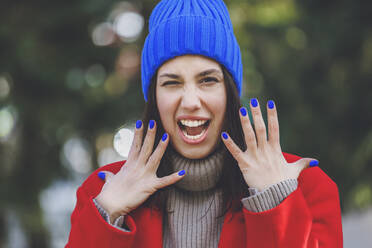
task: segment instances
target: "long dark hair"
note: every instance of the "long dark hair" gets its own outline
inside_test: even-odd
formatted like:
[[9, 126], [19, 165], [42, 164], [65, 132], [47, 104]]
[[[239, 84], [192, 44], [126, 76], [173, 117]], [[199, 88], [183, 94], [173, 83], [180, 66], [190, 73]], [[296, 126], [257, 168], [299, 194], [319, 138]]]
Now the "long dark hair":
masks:
[[[245, 182], [237, 163], [225, 146], [221, 141], [218, 149], [221, 148], [224, 155], [224, 163], [221, 177], [217, 185], [217, 186], [222, 188], [223, 194], [222, 198], [224, 209], [224, 214], [230, 207], [234, 207], [234, 211], [240, 208], [240, 201], [235, 201], [248, 194], [248, 187]], [[243, 132], [239, 116], [239, 109], [241, 106], [239, 95], [234, 81], [231, 75], [224, 66], [221, 66], [224, 77], [224, 81], [227, 97], [227, 103], [224, 121], [223, 128], [243, 151], [246, 149]], [[156, 101], [156, 82], [157, 74], [156, 72], [151, 81], [148, 98], [144, 112], [143, 121], [146, 127], [151, 119], [156, 121], [157, 127], [154, 149], [159, 142], [162, 136], [165, 131], [162, 125]], [[146, 201], [145, 205], [158, 208], [161, 210], [165, 211], [166, 190], [173, 186], [168, 187], [157, 191]], [[171, 148], [169, 143], [167, 150], [160, 163], [157, 173], [157, 177], [162, 177], [172, 173], [171, 166], [168, 160], [167, 154]], [[145, 132], [148, 130], [145, 127]]]

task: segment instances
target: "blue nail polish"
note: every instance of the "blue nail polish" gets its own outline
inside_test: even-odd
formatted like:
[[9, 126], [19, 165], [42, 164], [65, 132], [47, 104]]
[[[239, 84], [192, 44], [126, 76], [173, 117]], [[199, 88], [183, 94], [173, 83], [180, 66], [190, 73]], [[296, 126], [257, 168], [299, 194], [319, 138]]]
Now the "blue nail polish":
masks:
[[240, 113], [243, 115], [241, 116], [246, 116], [247, 115], [247, 111], [246, 108], [242, 107], [241, 109], [240, 107]]
[[252, 98], [254, 99], [251, 99], [251, 104], [253, 107], [257, 107], [258, 105], [258, 100], [256, 98]]
[[180, 176], [184, 175], [185, 174], [185, 170], [181, 170], [178, 174]]
[[106, 176], [104, 172], [99, 172], [98, 175], [99, 178], [103, 180], [105, 180], [105, 176]]
[[316, 160], [311, 160], [309, 164], [310, 167], [313, 167], [318, 166], [319, 162]]
[[168, 135], [167, 133], [164, 133], [162, 137], [162, 140], [163, 142], [167, 139]]
[[269, 100], [268, 103], [268, 105], [269, 109], [273, 109], [275, 105], [273, 100]]
[[136, 128], [139, 129], [140, 129], [142, 125], [142, 121], [141, 120], [137, 120], [136, 124]]
[[228, 139], [228, 136], [226, 132], [222, 132], [222, 136], [225, 140]]
[[150, 129], [152, 129], [154, 127], [155, 123], [155, 121], [154, 120], [150, 120], [149, 125]]

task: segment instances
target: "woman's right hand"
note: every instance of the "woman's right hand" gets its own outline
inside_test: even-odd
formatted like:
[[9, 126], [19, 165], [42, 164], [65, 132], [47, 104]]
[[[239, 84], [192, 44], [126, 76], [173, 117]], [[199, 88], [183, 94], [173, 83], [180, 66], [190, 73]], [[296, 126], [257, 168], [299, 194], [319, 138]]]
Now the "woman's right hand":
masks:
[[142, 121], [137, 121], [133, 142], [126, 163], [116, 175], [105, 170], [105, 183], [101, 191], [95, 199], [105, 210], [109, 214], [111, 223], [119, 216], [127, 214], [142, 204], [151, 195], [159, 189], [175, 183], [184, 177], [184, 171], [176, 172], [168, 176], [158, 178], [156, 174], [159, 164], [168, 144], [169, 140], [168, 134], [164, 134], [157, 147], [152, 153], [156, 131], [156, 122], [151, 119], [146, 136], [142, 145], [143, 129]]

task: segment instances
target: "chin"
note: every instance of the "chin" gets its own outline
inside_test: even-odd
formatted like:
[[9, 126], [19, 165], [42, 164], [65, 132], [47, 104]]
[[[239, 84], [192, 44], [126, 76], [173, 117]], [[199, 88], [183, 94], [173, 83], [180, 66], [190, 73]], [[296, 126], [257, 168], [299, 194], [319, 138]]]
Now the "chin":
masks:
[[206, 157], [210, 154], [206, 153], [198, 153], [200, 154], [189, 152], [178, 152], [184, 157], [190, 159], [201, 159]]
[[193, 147], [187, 148], [189, 147], [184, 147], [180, 148], [176, 146], [173, 146], [174, 149], [181, 155], [186, 158], [191, 159], [202, 159], [210, 155], [215, 149], [215, 147], [211, 148], [205, 149], [198, 147]]

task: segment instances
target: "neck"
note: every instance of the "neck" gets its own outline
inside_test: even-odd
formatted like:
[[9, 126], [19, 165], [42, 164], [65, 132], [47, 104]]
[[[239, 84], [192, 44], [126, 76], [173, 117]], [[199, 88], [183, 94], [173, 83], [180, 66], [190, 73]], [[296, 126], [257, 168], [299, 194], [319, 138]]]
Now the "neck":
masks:
[[223, 153], [223, 149], [219, 148], [212, 153], [206, 157], [201, 159], [189, 159], [184, 157], [178, 153], [173, 149], [170, 150], [169, 155], [169, 160], [171, 164], [174, 171], [178, 171], [184, 169], [186, 172], [186, 176], [181, 180], [175, 184], [176, 187], [187, 191], [204, 191], [209, 190], [215, 187], [220, 178], [222, 171], [224, 158]]

